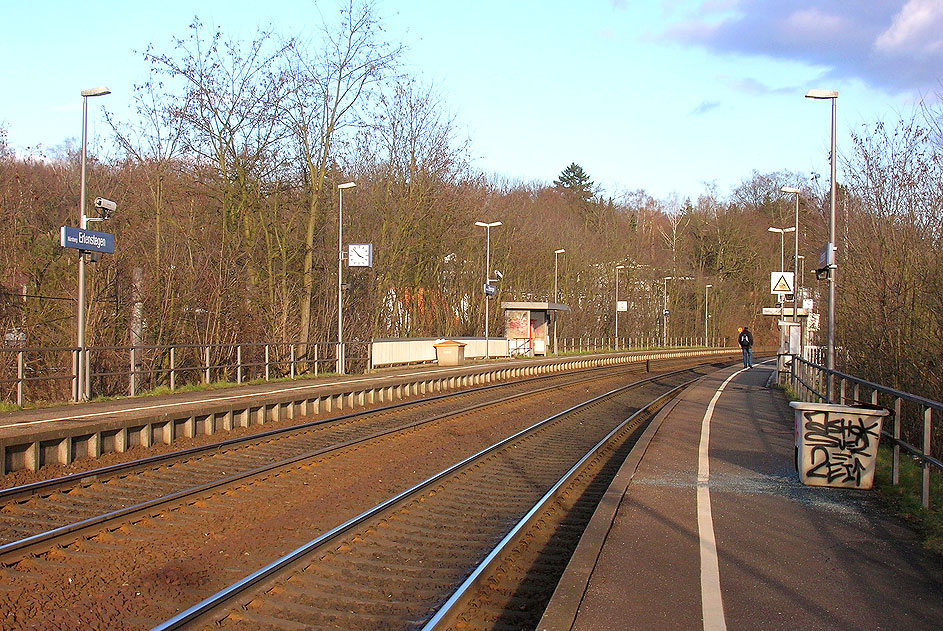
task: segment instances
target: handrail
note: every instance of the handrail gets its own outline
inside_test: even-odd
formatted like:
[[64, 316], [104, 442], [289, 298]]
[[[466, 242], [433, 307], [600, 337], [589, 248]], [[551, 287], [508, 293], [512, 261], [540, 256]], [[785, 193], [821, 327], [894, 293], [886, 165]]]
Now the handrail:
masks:
[[[920, 463], [922, 470], [921, 500], [925, 509], [930, 507], [930, 467], [943, 471], [943, 461], [932, 455], [932, 430], [933, 412], [939, 418], [943, 410], [943, 402], [936, 401], [914, 394], [895, 389], [816, 364], [798, 356], [793, 356], [790, 363], [789, 376], [793, 389], [802, 400], [808, 401], [812, 395], [821, 402], [828, 399], [821, 394], [822, 384], [830, 384], [831, 380], [838, 379], [840, 383], [837, 399], [838, 403], [863, 403], [878, 404], [882, 394], [893, 407], [893, 429], [889, 432], [886, 427], [882, 429], [882, 435], [890, 439], [893, 445], [892, 484], [899, 485], [900, 473], [900, 453], [902, 449]], [[920, 419], [922, 427], [908, 429], [908, 433], [921, 437], [922, 447], [917, 447], [902, 438], [904, 417]], [[916, 406], [919, 412], [915, 414], [905, 414], [904, 403]], [[866, 401], [861, 398], [861, 387], [870, 390], [870, 398]], [[854, 384], [854, 396], [847, 396], [847, 383]], [[829, 385], [825, 391], [833, 391]]]
[[[255, 379], [273, 379], [333, 371], [336, 364], [337, 342], [295, 342], [233, 342], [208, 344], [188, 343], [165, 345], [145, 344], [125, 346], [49, 347], [0, 347], [0, 402], [8, 401], [22, 407], [27, 400], [58, 402], [96, 396], [134, 396], [144, 391], [166, 386], [173, 391], [186, 384], [209, 384], [215, 381], [227, 381], [239, 384]], [[652, 338], [577, 338], [561, 339], [562, 352], [615, 352], [659, 347]], [[372, 341], [354, 341], [345, 343], [346, 369], [350, 372], [365, 372], [373, 367]], [[677, 347], [716, 347], [721, 340], [689, 338], [670, 341]], [[84, 383], [79, 385], [76, 378], [80, 361], [86, 366]]]

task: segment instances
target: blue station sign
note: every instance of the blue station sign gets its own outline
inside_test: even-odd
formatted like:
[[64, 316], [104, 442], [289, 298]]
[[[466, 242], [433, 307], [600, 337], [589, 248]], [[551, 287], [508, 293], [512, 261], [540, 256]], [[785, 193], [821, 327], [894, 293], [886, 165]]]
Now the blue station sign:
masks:
[[60, 233], [60, 243], [64, 247], [87, 251], [103, 253], [113, 253], [115, 242], [113, 234], [94, 231], [72, 227], [62, 226]]

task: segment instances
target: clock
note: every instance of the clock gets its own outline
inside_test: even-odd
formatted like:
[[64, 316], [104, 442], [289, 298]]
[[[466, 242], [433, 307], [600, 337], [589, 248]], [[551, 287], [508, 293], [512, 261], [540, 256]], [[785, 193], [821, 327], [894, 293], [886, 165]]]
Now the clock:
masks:
[[373, 251], [372, 244], [348, 244], [348, 267], [372, 267], [372, 259]]

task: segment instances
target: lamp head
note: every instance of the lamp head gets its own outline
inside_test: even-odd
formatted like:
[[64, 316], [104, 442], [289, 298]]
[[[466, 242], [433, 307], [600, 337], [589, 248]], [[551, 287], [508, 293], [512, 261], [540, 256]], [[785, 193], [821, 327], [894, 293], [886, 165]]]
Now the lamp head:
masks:
[[838, 97], [838, 92], [827, 90], [813, 89], [809, 90], [805, 96], [806, 98], [821, 99], [834, 99]]
[[84, 90], [81, 92], [81, 96], [86, 97], [90, 97], [101, 96], [106, 95], [111, 93], [110, 89], [105, 86]]
[[780, 190], [785, 193], [796, 194], [800, 194], [800, 190], [797, 188], [785, 186], [782, 186]]

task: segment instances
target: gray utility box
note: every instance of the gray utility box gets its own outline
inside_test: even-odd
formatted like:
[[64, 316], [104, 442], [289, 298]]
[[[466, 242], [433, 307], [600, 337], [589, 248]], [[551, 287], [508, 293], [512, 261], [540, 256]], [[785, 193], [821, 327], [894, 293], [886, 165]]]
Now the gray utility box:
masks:
[[874, 472], [883, 418], [890, 412], [883, 408], [863, 406], [851, 406], [793, 401], [789, 404], [795, 411], [796, 464], [801, 482], [805, 485], [865, 489], [872, 489]]

